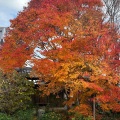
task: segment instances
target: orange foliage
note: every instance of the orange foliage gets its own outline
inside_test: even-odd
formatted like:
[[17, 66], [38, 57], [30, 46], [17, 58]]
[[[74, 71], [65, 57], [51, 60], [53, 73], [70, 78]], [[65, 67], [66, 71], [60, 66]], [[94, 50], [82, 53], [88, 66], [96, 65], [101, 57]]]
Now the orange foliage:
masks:
[[75, 111], [82, 114], [83, 115], [88, 116], [92, 116], [92, 110], [89, 108], [92, 108], [88, 105], [84, 104], [80, 104], [80, 105], [76, 107], [74, 111]]

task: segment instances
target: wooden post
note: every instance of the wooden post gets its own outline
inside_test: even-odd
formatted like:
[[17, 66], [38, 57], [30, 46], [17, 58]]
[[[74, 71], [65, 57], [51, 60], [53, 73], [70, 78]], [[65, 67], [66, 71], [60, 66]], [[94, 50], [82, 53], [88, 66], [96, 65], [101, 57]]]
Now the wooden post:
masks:
[[95, 99], [94, 97], [93, 104], [93, 120], [96, 120], [96, 116], [94, 115], [96, 114], [95, 111], [96, 113], [95, 108]]

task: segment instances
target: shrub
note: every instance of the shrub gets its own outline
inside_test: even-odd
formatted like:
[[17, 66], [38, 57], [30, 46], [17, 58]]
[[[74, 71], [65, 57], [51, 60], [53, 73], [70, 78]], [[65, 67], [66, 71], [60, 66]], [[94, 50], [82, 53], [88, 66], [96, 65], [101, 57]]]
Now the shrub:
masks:
[[16, 112], [12, 115], [9, 115], [5, 113], [0, 113], [0, 120], [33, 120], [34, 118], [34, 109], [28, 109], [26, 110], [20, 110]]
[[62, 118], [61, 114], [60, 114], [53, 112], [48, 112], [47, 114], [46, 112], [40, 120], [62, 120]]
[[75, 116], [75, 120], [92, 120], [91, 117], [85, 117], [79, 114], [76, 114]]
[[2, 113], [0, 113], [0, 120], [13, 120], [12, 117], [6, 114]]
[[14, 116], [14, 120], [33, 120], [34, 116], [34, 114], [33, 109], [28, 109], [26, 110], [21, 110], [15, 113]]
[[101, 120], [119, 120], [120, 118], [120, 112], [116, 113], [118, 112], [115, 113], [115, 112], [108, 111], [110, 112], [104, 112], [104, 113]]
[[71, 111], [68, 115], [70, 116], [68, 117], [73, 119], [71, 120], [92, 120], [92, 117], [88, 116], [88, 117], [81, 115], [83, 114], [75, 113], [71, 113]]

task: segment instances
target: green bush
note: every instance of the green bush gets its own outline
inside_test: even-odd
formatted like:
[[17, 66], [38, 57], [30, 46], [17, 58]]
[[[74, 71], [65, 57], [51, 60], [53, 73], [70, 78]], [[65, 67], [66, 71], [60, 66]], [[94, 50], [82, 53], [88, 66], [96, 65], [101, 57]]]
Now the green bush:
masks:
[[48, 112], [47, 114], [46, 112], [40, 120], [62, 120], [62, 118], [61, 114], [60, 114], [53, 112]]
[[10, 116], [6, 114], [2, 113], [0, 113], [0, 120], [12, 120], [14, 119]]
[[113, 112], [109, 111], [110, 112], [104, 112], [102, 119], [103, 120], [119, 120], [120, 118], [120, 113], [115, 112], [117, 113]]
[[0, 120], [33, 120], [34, 118], [34, 109], [28, 109], [26, 110], [20, 110], [16, 112], [12, 115], [9, 115], [4, 113], [0, 113]]
[[33, 109], [29, 109], [27, 110], [21, 110], [15, 113], [14, 116], [14, 120], [33, 120], [34, 116], [34, 114]]
[[92, 120], [92, 118], [90, 117], [86, 117], [78, 113], [68, 113], [73, 116], [72, 119], [73, 120]]

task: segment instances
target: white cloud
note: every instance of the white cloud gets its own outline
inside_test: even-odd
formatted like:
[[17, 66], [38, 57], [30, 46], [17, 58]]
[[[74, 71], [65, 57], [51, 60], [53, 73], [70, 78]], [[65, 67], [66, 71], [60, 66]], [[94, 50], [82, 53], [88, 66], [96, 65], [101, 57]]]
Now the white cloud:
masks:
[[2, 7], [6, 7], [6, 9], [10, 9], [17, 10], [17, 11], [22, 10], [23, 6], [26, 6], [28, 4], [26, 3], [30, 1], [28, 0], [0, 0], [0, 6]]
[[23, 6], [27, 6], [27, 3], [31, 0], [0, 0], [0, 26], [4, 27], [8, 27], [10, 24], [9, 20], [12, 19], [14, 19], [17, 15], [18, 12], [23, 10]]

